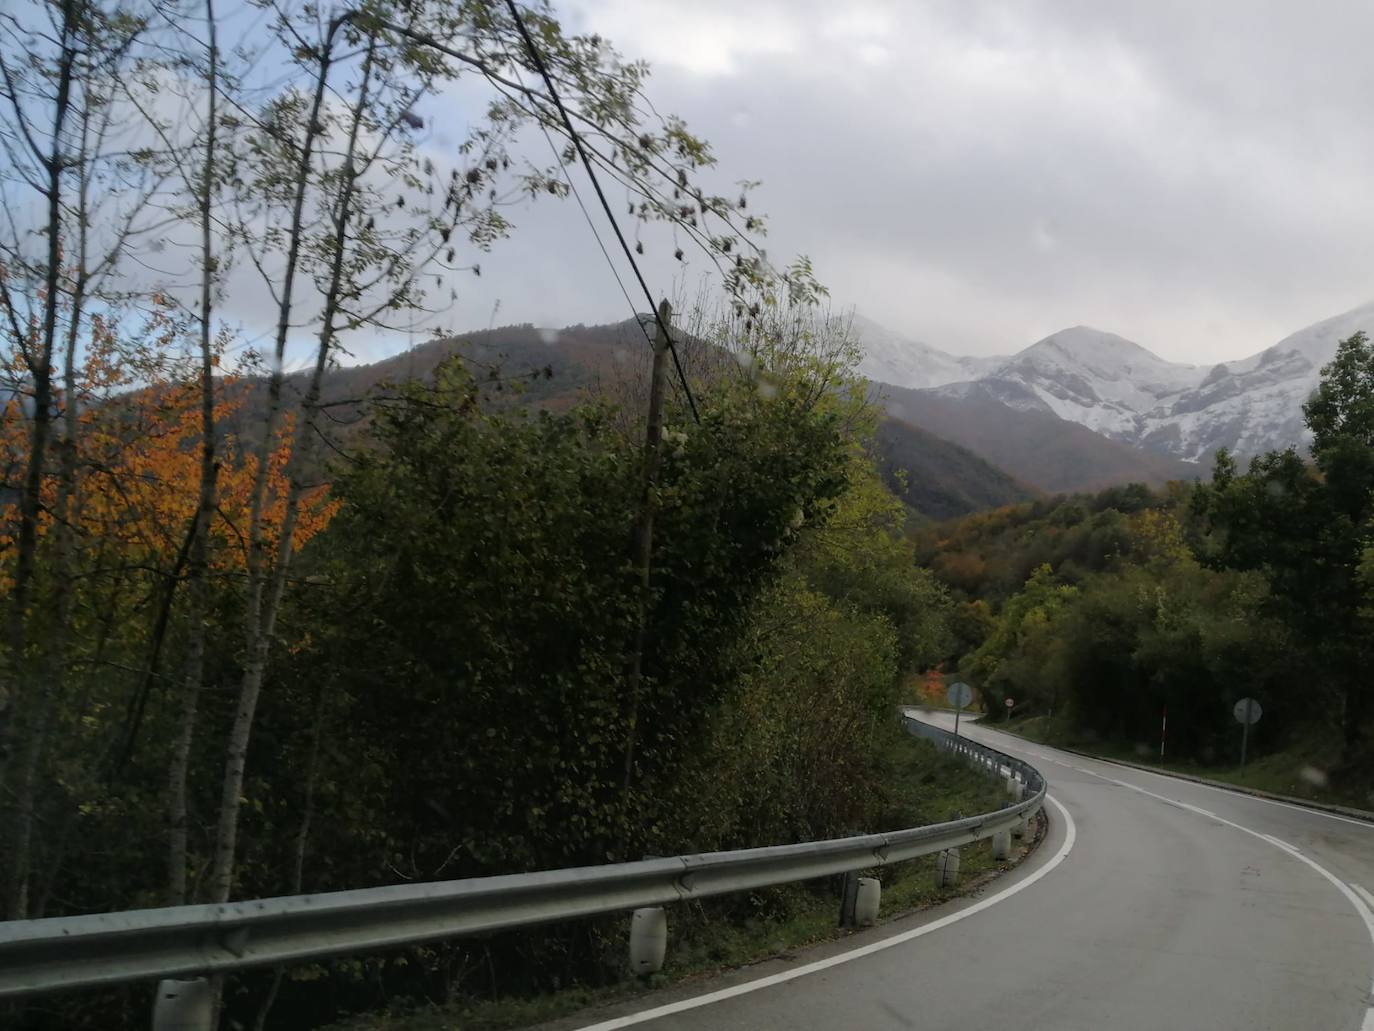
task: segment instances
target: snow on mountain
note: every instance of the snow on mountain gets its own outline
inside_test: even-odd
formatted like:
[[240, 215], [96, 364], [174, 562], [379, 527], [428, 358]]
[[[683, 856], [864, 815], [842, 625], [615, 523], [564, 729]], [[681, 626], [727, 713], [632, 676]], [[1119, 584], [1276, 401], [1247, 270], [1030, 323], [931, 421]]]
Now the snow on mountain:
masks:
[[1197, 386], [1145, 413], [1139, 444], [1197, 462], [1223, 446], [1245, 456], [1307, 442], [1309, 436], [1303, 424], [1302, 405], [1320, 382], [1321, 368], [1334, 357], [1338, 342], [1361, 330], [1374, 334], [1374, 301], [1293, 333], [1268, 349], [1243, 360], [1220, 364], [1211, 369]]
[[1110, 436], [1131, 440], [1138, 435], [1141, 412], [1156, 408], [1166, 399], [1200, 383], [1207, 369], [1164, 361], [1143, 347], [1116, 335], [1081, 325], [1053, 334], [1025, 349], [982, 377], [982, 382], [1012, 407], [1045, 410]]
[[856, 313], [852, 320], [853, 330], [864, 351], [864, 357], [859, 366], [859, 373], [871, 380], [911, 388], [935, 387], [954, 382], [976, 379], [1006, 359], [999, 357], [985, 357], [955, 356], [902, 336]]
[[854, 324], [867, 353], [860, 370], [874, 380], [933, 392], [948, 398], [969, 398], [976, 383], [978, 397], [991, 397], [1014, 410], [1047, 412], [1132, 445], [1189, 462], [1207, 462], [1220, 446], [1244, 456], [1306, 442], [1301, 406], [1319, 382], [1321, 369], [1335, 354], [1337, 343], [1362, 329], [1374, 335], [1373, 302], [1296, 332], [1251, 357], [1207, 368], [1165, 361], [1144, 348], [1117, 335], [1082, 326], [1062, 330], [1005, 359], [960, 358], [901, 337], [857, 316]]

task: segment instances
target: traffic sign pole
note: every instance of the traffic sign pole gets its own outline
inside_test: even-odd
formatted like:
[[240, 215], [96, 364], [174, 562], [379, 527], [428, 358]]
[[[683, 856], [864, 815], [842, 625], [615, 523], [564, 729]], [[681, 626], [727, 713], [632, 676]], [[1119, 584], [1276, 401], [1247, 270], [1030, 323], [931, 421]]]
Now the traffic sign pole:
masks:
[[954, 733], [958, 737], [960, 719], [963, 707], [969, 704], [972, 699], [972, 690], [968, 685], [962, 682], [957, 682], [949, 685], [947, 692], [947, 701], [956, 708], [956, 721]]
[[1248, 735], [1250, 725], [1258, 722], [1262, 715], [1262, 709], [1260, 705], [1254, 698], [1246, 697], [1237, 702], [1233, 710], [1236, 719], [1242, 726], [1241, 768], [1244, 769], [1247, 760], [1248, 746]]

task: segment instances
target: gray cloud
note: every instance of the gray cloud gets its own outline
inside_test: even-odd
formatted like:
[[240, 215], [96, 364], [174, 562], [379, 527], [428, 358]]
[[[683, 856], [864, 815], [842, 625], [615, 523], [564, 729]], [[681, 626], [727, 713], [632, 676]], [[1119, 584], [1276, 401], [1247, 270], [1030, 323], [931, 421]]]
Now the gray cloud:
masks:
[[[627, 55], [653, 63], [648, 93], [660, 111], [680, 114], [716, 147], [720, 189], [742, 178], [763, 179], [757, 204], [771, 216], [770, 255], [809, 254], [835, 298], [898, 330], [960, 354], [1010, 352], [1067, 325], [1086, 323], [1127, 336], [1171, 359], [1207, 363], [1254, 353], [1294, 329], [1374, 298], [1374, 126], [1366, 115], [1374, 74], [1364, 50], [1374, 34], [1374, 6], [1335, 0], [1304, 6], [1285, 0], [1155, 0], [1150, 4], [1080, 0], [880, 2], [673, 0], [580, 0], [559, 5], [570, 29], [603, 32]], [[507, 211], [518, 228], [481, 260], [482, 277], [458, 276], [455, 306], [414, 333], [518, 321], [556, 324], [618, 320], [630, 311], [575, 203], [542, 199]], [[670, 232], [646, 228], [644, 269], [655, 293], [693, 293], [710, 266], [700, 254], [677, 263]], [[464, 88], [424, 105], [431, 123], [462, 125], [479, 114], [481, 99]], [[357, 360], [373, 360], [407, 345], [408, 336], [368, 331], [348, 341]], [[243, 292], [234, 308], [251, 324], [258, 296]], [[646, 307], [623, 262], [618, 263], [636, 309]], [[608, 247], [614, 242], [584, 185], [584, 195]], [[533, 161], [548, 160], [543, 138], [526, 140]]]
[[[716, 145], [724, 178], [763, 178], [759, 201], [772, 217], [771, 254], [810, 253], [837, 300], [940, 347], [978, 353], [1012, 350], [1067, 324], [1086, 322], [1127, 335], [1173, 359], [1207, 362], [1253, 353], [1286, 332], [1374, 297], [1374, 206], [1367, 200], [1374, 141], [1366, 113], [1374, 72], [1362, 51], [1374, 32], [1374, 9], [1355, 3], [1311, 7], [1251, 0], [1133, 4], [1078, 0], [1014, 3], [755, 3], [590, 0], [563, 11], [570, 26], [604, 32], [628, 55], [647, 57], [656, 67], [649, 92], [660, 108], [681, 114]], [[501, 296], [503, 316], [553, 321], [611, 318], [625, 307], [578, 212], [549, 206], [492, 257], [482, 300]]]

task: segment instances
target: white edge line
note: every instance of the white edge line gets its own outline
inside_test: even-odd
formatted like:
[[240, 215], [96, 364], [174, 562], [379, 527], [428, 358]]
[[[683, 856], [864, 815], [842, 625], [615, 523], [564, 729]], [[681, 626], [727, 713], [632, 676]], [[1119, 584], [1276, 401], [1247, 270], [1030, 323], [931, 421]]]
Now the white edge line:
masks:
[[1076, 826], [1067, 809], [1052, 796], [1047, 795], [1045, 799], [1056, 808], [1065, 821], [1065, 840], [1047, 863], [1020, 881], [963, 909], [902, 933], [782, 972], [639, 1012], [582, 1027], [578, 1031], [612, 1031], [704, 1006], [765, 988], [784, 983], [888, 949], [934, 932], [984, 910], [1029, 887], [1062, 863], [1074, 846], [1076, 839]]
[[[1344, 895], [1365, 925], [1374, 945], [1374, 899], [1364, 888], [1347, 884], [1289, 843], [1213, 814], [1206, 814], [1216, 821], [1266, 842], [1307, 865], [1326, 879]], [[1125, 768], [1178, 783], [1190, 783], [1235, 797], [1245, 798], [1374, 830], [1373, 823], [1262, 797], [1194, 781], [1189, 781], [1132, 765]], [[1204, 812], [1192, 806], [1072, 763], [1070, 768], [1101, 780], [1131, 789], [1172, 806]], [[1374, 1031], [1374, 980], [1372, 978], [1367, 997], [1369, 1001], [1359, 1031]], [[1119, 766], [1107, 760], [1089, 760]]]
[[[1050, 746], [1041, 745], [1076, 760], [1086, 760], [1149, 775], [1176, 783], [1183, 783], [1237, 797], [1341, 822], [1374, 831], [1374, 821], [1352, 818], [1320, 809], [1281, 801], [1249, 793], [1238, 788], [1220, 786], [1197, 780], [1192, 780], [1147, 768], [1143, 766], [1116, 762], [1110, 759], [1063, 752]], [[1011, 740], [1014, 751], [1029, 752], [1025, 744], [1031, 740], [993, 727], [980, 725], [978, 729], [991, 731]], [[1070, 762], [1063, 762], [1050, 755], [1050, 760], [1068, 768], [1091, 774], [1107, 780], [1112, 779], [1085, 769]]]
[[[1356, 826], [1369, 830], [1374, 830], [1374, 821], [1352, 818], [1323, 810], [1281, 801], [1249, 793], [1245, 791], [1183, 778], [1138, 766], [1129, 766], [1106, 759], [1074, 755], [1077, 760], [1087, 760], [1121, 768], [1178, 783], [1188, 784], [1196, 787], [1224, 793], [1228, 795], [1283, 808]], [[1103, 776], [1069, 762], [1069, 768], [1101, 777]]]
[[[1276, 837], [1255, 830], [1213, 814], [1211, 818], [1223, 824], [1267, 843], [1307, 865], [1327, 880], [1345, 896], [1365, 925], [1373, 945], [1374, 943], [1374, 899], [1370, 899], [1370, 904], [1366, 904], [1367, 892], [1358, 886], [1348, 885], [1315, 861], [1301, 852], [1297, 847]], [[1365, 1013], [1360, 1027], [1362, 1031], [1374, 1031], [1374, 980], [1371, 980]], [[1140, 793], [1173, 806], [1180, 806], [1178, 802], [1165, 796], [1137, 787]], [[1074, 767], [1081, 772], [1109, 782], [1120, 783], [1108, 777], [1082, 767]], [[1286, 806], [1306, 811], [1296, 806]]]

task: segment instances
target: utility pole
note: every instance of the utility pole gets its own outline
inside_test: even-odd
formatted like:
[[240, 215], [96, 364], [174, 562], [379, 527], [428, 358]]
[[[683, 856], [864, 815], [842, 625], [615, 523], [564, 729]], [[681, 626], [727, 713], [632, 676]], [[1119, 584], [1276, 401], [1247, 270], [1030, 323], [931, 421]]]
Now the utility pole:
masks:
[[658, 322], [653, 340], [653, 358], [644, 456], [642, 497], [639, 523], [636, 529], [634, 549], [639, 582], [638, 625], [627, 678], [630, 706], [625, 752], [623, 788], [628, 791], [632, 778], [636, 744], [649, 596], [654, 507], [654, 484], [659, 462], [663, 424], [663, 409], [669, 341], [666, 331], [671, 315], [671, 306], [665, 298], [658, 308]]

